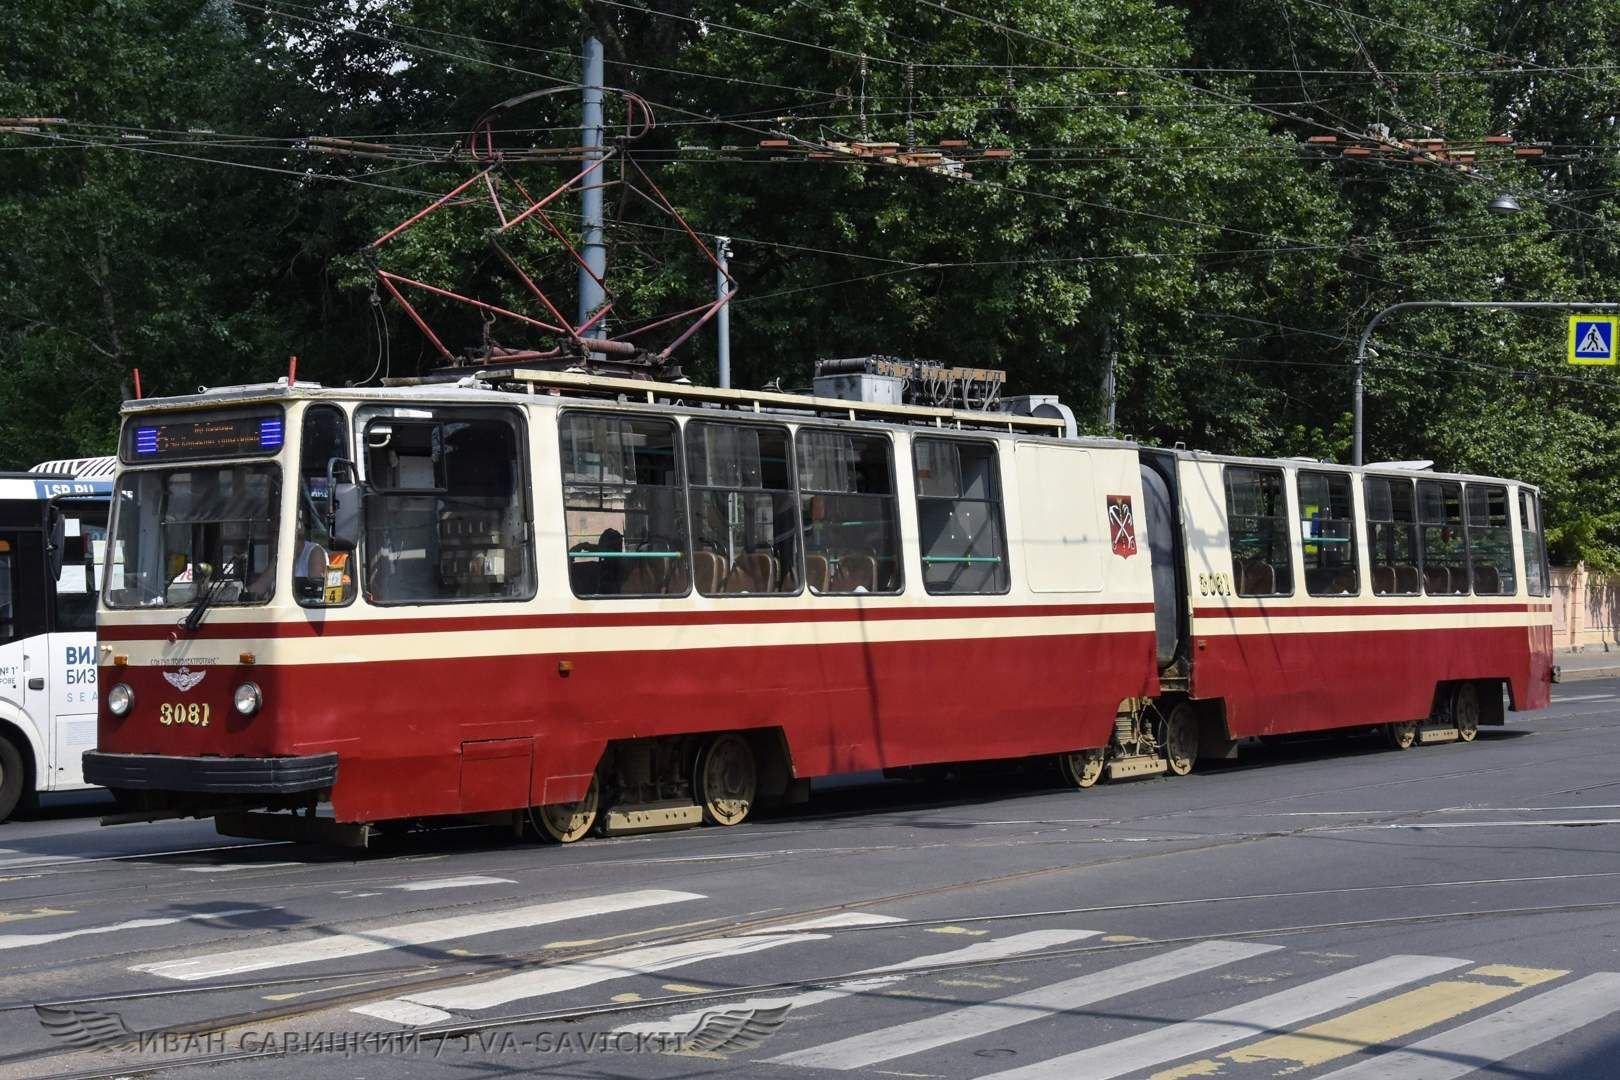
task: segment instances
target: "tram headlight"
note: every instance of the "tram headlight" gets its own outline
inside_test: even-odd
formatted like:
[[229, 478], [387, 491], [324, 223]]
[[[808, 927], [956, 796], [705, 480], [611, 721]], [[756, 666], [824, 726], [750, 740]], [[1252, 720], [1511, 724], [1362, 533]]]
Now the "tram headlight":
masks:
[[262, 705], [262, 693], [259, 687], [253, 682], [248, 682], [239, 686], [234, 693], [234, 707], [239, 714], [245, 717], [254, 715]]
[[133, 690], [125, 683], [117, 683], [110, 688], [107, 695], [107, 706], [112, 715], [119, 717], [127, 715], [133, 706], [134, 698]]

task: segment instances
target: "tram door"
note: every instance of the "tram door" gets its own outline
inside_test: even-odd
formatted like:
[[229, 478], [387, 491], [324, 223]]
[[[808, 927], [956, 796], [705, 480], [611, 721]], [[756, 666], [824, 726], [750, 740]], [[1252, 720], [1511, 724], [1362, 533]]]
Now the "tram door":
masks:
[[1144, 459], [1140, 468], [1148, 546], [1151, 562], [1158, 664], [1161, 670], [1170, 667], [1180, 655], [1185, 595], [1178, 582], [1178, 527], [1171, 490], [1164, 476]]

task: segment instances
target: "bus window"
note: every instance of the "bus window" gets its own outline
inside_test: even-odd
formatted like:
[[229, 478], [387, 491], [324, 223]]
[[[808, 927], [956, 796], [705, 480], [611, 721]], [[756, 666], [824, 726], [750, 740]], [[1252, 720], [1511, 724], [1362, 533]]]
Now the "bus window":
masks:
[[1367, 476], [1364, 483], [1369, 539], [1369, 562], [1372, 590], [1375, 595], [1417, 595], [1421, 592], [1414, 488], [1411, 480]]
[[932, 438], [916, 438], [913, 443], [917, 504], [924, 586], [928, 592], [980, 594], [1006, 592], [1009, 583], [995, 444]]
[[0, 531], [0, 644], [37, 636], [46, 632], [43, 584], [47, 574], [43, 557], [43, 538], [39, 533]]
[[64, 549], [61, 573], [55, 583], [54, 630], [59, 631], [93, 632], [96, 627], [96, 598], [99, 591], [99, 553], [106, 551], [106, 504], [87, 505], [65, 501], [59, 505], [63, 520]]
[[891, 443], [887, 436], [818, 429], [799, 429], [796, 439], [806, 575], [811, 591], [820, 594], [896, 593], [901, 590], [902, 577]]
[[1470, 588], [1467, 546], [1462, 517], [1462, 487], [1457, 482], [1425, 480], [1418, 484], [1424, 590], [1429, 595], [1466, 595]]
[[1479, 595], [1511, 595], [1516, 593], [1515, 565], [1507, 493], [1505, 486], [1470, 483], [1467, 487], [1467, 537], [1471, 561], [1474, 592]]
[[1527, 594], [1533, 596], [1550, 596], [1550, 580], [1539, 506], [1539, 498], [1536, 493], [1520, 488], [1519, 493], [1520, 525], [1521, 545], [1524, 557]]
[[676, 425], [672, 420], [569, 412], [560, 419], [561, 461], [570, 582], [577, 597], [684, 595], [689, 591], [688, 553], [689, 545]]
[[303, 413], [297, 500], [297, 543], [292, 570], [293, 593], [300, 606], [336, 606], [352, 602], [356, 589], [350, 553], [333, 551], [328, 526], [332, 495], [327, 486], [327, 468], [332, 459], [350, 459], [344, 412], [334, 405], [314, 404]]
[[365, 518], [365, 580], [368, 600], [378, 605], [528, 599], [535, 591], [531, 549], [527, 541], [527, 506], [521, 438], [513, 414], [506, 410], [436, 409], [431, 420], [375, 417], [365, 426], [368, 476], [375, 488], [368, 497]]
[[1290, 530], [1281, 470], [1231, 466], [1225, 470], [1225, 480], [1234, 586], [1239, 596], [1285, 596], [1293, 594]]
[[1307, 472], [1297, 474], [1297, 493], [1302, 530], [1302, 546], [1307, 593], [1313, 596], [1335, 596], [1360, 595], [1359, 563], [1356, 545], [1350, 478], [1348, 474]]
[[694, 580], [702, 595], [753, 594], [791, 594], [801, 591], [800, 534], [786, 428], [696, 421], [688, 424], [685, 431], [694, 539]]

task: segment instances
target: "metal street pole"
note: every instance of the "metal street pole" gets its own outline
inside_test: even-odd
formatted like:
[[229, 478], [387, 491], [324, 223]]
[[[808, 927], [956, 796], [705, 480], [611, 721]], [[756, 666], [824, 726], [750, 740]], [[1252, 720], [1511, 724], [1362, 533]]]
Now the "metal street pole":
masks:
[[[578, 274], [578, 324], [584, 324], [606, 299], [600, 282], [605, 278], [606, 260], [603, 226], [603, 195], [601, 171], [594, 172], [582, 185], [582, 255], [584, 264]], [[603, 100], [604, 58], [602, 42], [593, 36], [585, 39], [583, 51], [582, 135], [583, 157], [581, 171], [591, 169], [600, 159], [603, 142]], [[599, 324], [587, 333], [587, 337], [606, 337], [605, 328]]]
[[1513, 310], [1557, 309], [1571, 311], [1594, 310], [1620, 310], [1620, 302], [1527, 301], [1515, 302], [1433, 300], [1395, 303], [1379, 311], [1366, 325], [1359, 339], [1354, 365], [1353, 412], [1353, 465], [1364, 465], [1363, 445], [1364, 427], [1363, 404], [1363, 369], [1370, 340], [1375, 328], [1388, 316], [1403, 309], [1434, 308]]
[[[729, 388], [731, 384], [729, 325], [730, 303], [720, 306], [715, 316], [718, 341], [717, 351], [718, 359], [718, 383], [721, 388]], [[717, 299], [727, 298], [730, 284], [728, 265], [730, 237], [717, 236], [715, 251], [717, 263]]]

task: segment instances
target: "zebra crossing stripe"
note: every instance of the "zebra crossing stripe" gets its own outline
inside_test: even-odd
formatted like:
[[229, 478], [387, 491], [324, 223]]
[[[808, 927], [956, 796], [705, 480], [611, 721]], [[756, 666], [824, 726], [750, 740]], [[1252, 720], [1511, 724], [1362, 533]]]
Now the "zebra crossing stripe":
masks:
[[[1020, 955], [1098, 935], [1101, 931], [1083, 930], [1046, 930], [1019, 934], [854, 973], [852, 977], [831, 987], [784, 996], [753, 998], [722, 1006], [730, 1012], [782, 1008], [801, 1009], [860, 993], [870, 992], [901, 982], [909, 970]], [[702, 1009], [649, 1022], [626, 1025], [617, 1031], [642, 1034], [680, 1034], [690, 1031], [709, 1010]]]
[[771, 1063], [844, 1070], [861, 1068], [1010, 1028], [1242, 960], [1280, 950], [1280, 946], [1233, 941], [1208, 941], [1017, 994], [769, 1059]]
[[[608, 981], [638, 976], [711, 960], [745, 955], [800, 942], [827, 940], [828, 934], [801, 933], [774, 935], [755, 935], [702, 939], [621, 951], [590, 959], [536, 969], [408, 996], [396, 1000], [442, 1010], [477, 1011], [523, 1000], [565, 992]], [[368, 1015], [381, 1016], [374, 1004]], [[379, 1003], [392, 1010], [394, 1002]]]
[[469, 914], [277, 944], [133, 966], [130, 970], [182, 981], [192, 981], [331, 960], [598, 915], [703, 899], [699, 894], [666, 890], [644, 890], [534, 905], [487, 913]]
[[1490, 1066], [1607, 1017], [1620, 1010], [1620, 974], [1601, 971], [1395, 1051], [1361, 1061], [1326, 1075], [1320, 1080], [1451, 1080]]
[[1315, 1017], [1336, 1011], [1401, 986], [1450, 971], [1471, 963], [1465, 959], [1397, 954], [1189, 1021], [1164, 1026], [1133, 1036], [985, 1077], [979, 1080], [1104, 1080], [1216, 1049], [1258, 1035], [1276, 1032]]

